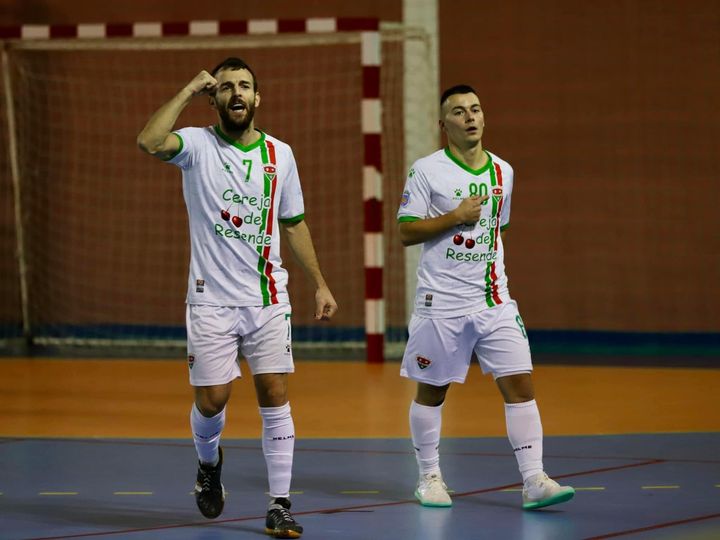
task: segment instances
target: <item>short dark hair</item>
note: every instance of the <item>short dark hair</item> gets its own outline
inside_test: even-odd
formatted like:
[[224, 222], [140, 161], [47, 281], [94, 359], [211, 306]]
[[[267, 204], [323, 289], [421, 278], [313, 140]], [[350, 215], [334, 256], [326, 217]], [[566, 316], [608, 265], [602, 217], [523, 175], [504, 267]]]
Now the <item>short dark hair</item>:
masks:
[[254, 90], [256, 93], [259, 89], [257, 78], [251, 67], [242, 59], [235, 57], [229, 57], [217, 65], [210, 73], [213, 77], [220, 71], [227, 69], [232, 70], [236, 70], [245, 69], [252, 75], [253, 79]]
[[472, 93], [478, 95], [476, 91], [471, 86], [463, 84], [459, 84], [451, 87], [445, 90], [442, 94], [440, 101], [440, 106], [442, 106], [449, 97], [456, 94], [463, 94]]

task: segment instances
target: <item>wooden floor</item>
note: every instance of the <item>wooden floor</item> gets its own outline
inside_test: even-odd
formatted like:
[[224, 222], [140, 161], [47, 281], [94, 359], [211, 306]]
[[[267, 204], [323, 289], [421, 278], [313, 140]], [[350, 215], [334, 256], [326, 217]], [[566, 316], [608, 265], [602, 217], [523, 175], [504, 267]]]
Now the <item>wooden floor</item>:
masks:
[[[184, 360], [83, 360], [0, 358], [0, 392], [4, 408], [0, 420], [0, 437], [101, 437], [188, 438], [191, 397]], [[715, 396], [720, 385], [720, 370], [704, 369], [538, 366], [534, 378], [546, 435], [583, 435], [670, 432], [720, 431], [720, 414]], [[408, 436], [408, 405], [414, 394], [414, 383], [398, 376], [399, 364], [369, 365], [363, 362], [339, 361], [331, 362], [299, 361], [291, 378], [290, 397], [298, 437], [338, 438], [353, 437], [391, 438]], [[474, 365], [465, 384], [452, 386], [443, 414], [443, 435], [449, 437], [501, 436], [506, 434], [502, 402], [490, 376], [483, 377]], [[251, 381], [247, 378], [236, 381], [228, 411], [225, 438], [256, 438], [261, 430]]]

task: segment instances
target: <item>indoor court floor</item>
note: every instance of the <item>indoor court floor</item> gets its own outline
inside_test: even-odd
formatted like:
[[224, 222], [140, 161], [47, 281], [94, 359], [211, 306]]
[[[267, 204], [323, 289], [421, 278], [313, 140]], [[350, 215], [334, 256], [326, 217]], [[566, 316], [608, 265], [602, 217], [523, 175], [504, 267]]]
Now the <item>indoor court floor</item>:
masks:
[[[545, 469], [555, 478], [576, 488], [576, 497], [568, 503], [533, 512], [521, 511], [519, 475], [505, 433], [502, 403], [490, 377], [484, 377], [474, 365], [465, 384], [452, 386], [443, 412], [442, 471], [455, 499], [452, 509], [423, 508], [412, 498], [417, 470], [408, 436], [407, 415], [414, 384], [399, 377], [397, 362], [378, 365], [346, 361], [299, 361], [290, 386], [297, 438], [292, 492], [293, 512], [306, 531], [302, 538], [365, 540], [527, 539], [532, 540], [609, 538], [696, 539], [720, 538], [720, 418], [715, 395], [720, 385], [720, 369], [536, 366], [536, 391], [545, 429]], [[223, 443], [225, 454], [223, 481], [228, 493], [224, 515], [215, 521], [205, 520], [197, 511], [191, 492], [197, 463], [187, 423], [191, 400], [184, 363], [164, 360], [84, 360], [7, 358], [0, 361], [3, 413], [0, 423], [0, 539], [95, 538], [219, 539], [262, 538], [267, 500], [265, 467], [259, 439], [260, 423], [249, 379], [236, 382]]]

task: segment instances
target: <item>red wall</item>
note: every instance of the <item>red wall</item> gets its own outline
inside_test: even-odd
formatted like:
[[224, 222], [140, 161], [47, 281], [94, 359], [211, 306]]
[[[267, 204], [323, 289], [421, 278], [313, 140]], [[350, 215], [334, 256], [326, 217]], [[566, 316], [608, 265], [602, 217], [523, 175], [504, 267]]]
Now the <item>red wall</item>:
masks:
[[[635, 330], [642, 331], [719, 331], [720, 219], [717, 207], [720, 145], [720, 4], [712, 0], [582, 2], [559, 0], [551, 2], [446, 0], [439, 3], [441, 87], [463, 82], [477, 87], [486, 115], [485, 146], [507, 160], [515, 167], [515, 187], [507, 249], [511, 289], [530, 328]], [[322, 16], [376, 16], [386, 20], [401, 20], [401, 2], [244, 2], [199, 4], [191, 1], [124, 1], [0, 1], [1, 24], [317, 17]], [[11, 253], [12, 222], [5, 213], [0, 238], [4, 253]], [[9, 188], [5, 176], [0, 184], [1, 207], [7, 212]], [[0, 174], [7, 175], [6, 155], [0, 152]], [[3, 277], [15, 278], [11, 264], [2, 267]], [[4, 286], [3, 298], [17, 293]], [[333, 265], [325, 266], [332, 280]], [[361, 321], [359, 312], [349, 318]]]

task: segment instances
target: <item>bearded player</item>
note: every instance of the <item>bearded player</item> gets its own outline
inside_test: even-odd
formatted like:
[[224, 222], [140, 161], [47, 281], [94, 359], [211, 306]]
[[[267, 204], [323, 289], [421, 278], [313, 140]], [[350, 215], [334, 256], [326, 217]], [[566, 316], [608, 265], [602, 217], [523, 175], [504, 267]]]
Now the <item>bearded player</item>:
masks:
[[[221, 479], [223, 452], [219, 444], [233, 380], [241, 376], [237, 353], [245, 357], [253, 377], [262, 423], [262, 446], [267, 466], [270, 500], [266, 520], [266, 533], [279, 538], [299, 538], [303, 530], [290, 513], [289, 495], [295, 435], [288, 395], [288, 374], [294, 371], [291, 343], [291, 311], [287, 289], [288, 276], [280, 258], [280, 230], [284, 231], [286, 241], [315, 288], [316, 320], [331, 319], [338, 307], [321, 273], [304, 215], [304, 204], [297, 167], [289, 145], [254, 127], [254, 114], [261, 101], [257, 79], [251, 67], [239, 58], [227, 58], [210, 72], [202, 71], [174, 97], [154, 113], [138, 137], [140, 149], [182, 169], [183, 190], [189, 218], [191, 249], [186, 315], [189, 374], [195, 397], [189, 418], [199, 461], [195, 491], [197, 505], [204, 516], [213, 519], [222, 513], [226, 494]], [[219, 120], [215, 126], [173, 129], [180, 114], [196, 96], [206, 95]]]

